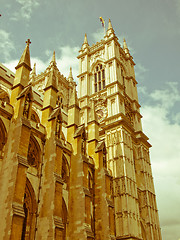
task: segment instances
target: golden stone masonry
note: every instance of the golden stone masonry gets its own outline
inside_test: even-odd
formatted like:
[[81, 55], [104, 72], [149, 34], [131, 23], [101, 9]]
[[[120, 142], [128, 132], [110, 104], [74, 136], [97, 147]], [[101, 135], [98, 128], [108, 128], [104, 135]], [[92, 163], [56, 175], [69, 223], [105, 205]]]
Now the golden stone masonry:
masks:
[[79, 54], [78, 97], [76, 90], [76, 84], [73, 78], [71, 67], [69, 77], [65, 78], [60, 72], [56, 65], [55, 51], [49, 65], [43, 73], [36, 75], [36, 65], [31, 70], [29, 46], [31, 41], [28, 40], [24, 51], [16, 68], [15, 74], [0, 63], [0, 205], [0, 240], [141, 240], [161, 240], [159, 220], [149, 154], [150, 145], [147, 136], [142, 132], [140, 108], [138, 100], [133, 58], [130, 53], [125, 40], [121, 48], [110, 21], [103, 40], [89, 47], [86, 34]]

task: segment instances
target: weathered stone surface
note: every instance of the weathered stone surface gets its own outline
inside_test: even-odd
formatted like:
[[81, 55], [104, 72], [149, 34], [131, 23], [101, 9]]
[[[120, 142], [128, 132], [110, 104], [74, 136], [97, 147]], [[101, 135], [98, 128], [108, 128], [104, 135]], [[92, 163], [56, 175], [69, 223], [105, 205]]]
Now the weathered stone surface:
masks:
[[43, 73], [37, 76], [34, 67], [30, 76], [30, 64], [29, 41], [17, 66], [15, 76], [1, 64], [0, 68], [0, 191], [1, 195], [0, 202], [0, 239], [5, 240], [42, 240], [46, 239], [53, 240], [71, 240], [110, 240], [114, 239], [145, 240], [161, 240], [161, 235], [149, 154], [150, 145], [147, 136], [142, 132], [140, 108], [138, 101], [133, 59], [124, 39], [124, 47], [121, 48], [112, 26], [110, 21], [104, 40], [90, 47], [86, 36], [78, 57], [80, 64], [78, 99], [77, 96], [76, 85], [72, 75], [72, 68], [67, 79], [60, 73], [56, 65], [55, 52], [49, 65]]

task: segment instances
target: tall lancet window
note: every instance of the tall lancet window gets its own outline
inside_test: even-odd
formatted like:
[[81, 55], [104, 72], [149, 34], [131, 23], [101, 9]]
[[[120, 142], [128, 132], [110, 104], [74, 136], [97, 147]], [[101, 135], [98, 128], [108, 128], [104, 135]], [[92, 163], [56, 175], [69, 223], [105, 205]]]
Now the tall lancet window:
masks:
[[105, 87], [105, 70], [103, 65], [102, 64], [98, 64], [95, 69], [94, 76], [94, 88], [95, 92], [97, 92], [103, 90]]

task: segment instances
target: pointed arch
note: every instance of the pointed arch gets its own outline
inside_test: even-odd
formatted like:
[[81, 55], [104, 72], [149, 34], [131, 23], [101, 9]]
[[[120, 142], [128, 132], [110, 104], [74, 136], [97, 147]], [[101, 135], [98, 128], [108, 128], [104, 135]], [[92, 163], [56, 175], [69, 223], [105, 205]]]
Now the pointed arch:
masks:
[[37, 123], [40, 123], [40, 119], [36, 111], [34, 111], [36, 110], [32, 108], [31, 116], [31, 120]]
[[24, 204], [23, 204], [25, 216], [23, 224], [21, 240], [29, 240], [34, 239], [35, 231], [36, 216], [37, 210], [37, 203], [34, 190], [28, 178], [26, 180], [26, 184], [24, 198]]
[[95, 65], [92, 64], [92, 69], [94, 80], [94, 92], [97, 92], [102, 90], [105, 89], [106, 84], [105, 81], [105, 65], [103, 61], [101, 61], [97, 60]]
[[68, 190], [69, 183], [70, 169], [68, 162], [64, 154], [63, 153], [62, 160], [62, 173], [61, 173], [63, 181], [67, 184], [66, 187]]
[[6, 128], [4, 124], [2, 119], [0, 117], [0, 161], [3, 157], [4, 152], [2, 151], [4, 151], [4, 147], [6, 143], [7, 139], [7, 133]]
[[102, 59], [97, 59], [93, 64], [92, 62], [91, 68], [91, 72], [93, 72], [95, 68], [95, 66], [99, 64], [103, 64], [105, 66], [104, 60]]

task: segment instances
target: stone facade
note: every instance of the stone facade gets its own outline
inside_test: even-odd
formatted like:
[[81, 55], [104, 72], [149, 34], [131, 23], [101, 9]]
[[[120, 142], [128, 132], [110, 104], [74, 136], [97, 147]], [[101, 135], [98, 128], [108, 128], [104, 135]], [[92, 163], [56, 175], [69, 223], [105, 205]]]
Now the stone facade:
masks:
[[109, 20], [108, 29], [102, 41], [90, 47], [86, 35], [78, 56], [79, 62], [79, 71], [78, 98], [76, 90], [76, 84], [73, 78], [71, 68], [68, 79], [62, 75], [56, 65], [55, 52], [53, 54], [52, 60], [44, 73], [36, 75], [36, 65], [32, 70], [30, 62], [29, 40], [17, 66], [15, 74], [1, 64], [0, 69], [0, 190], [1, 194], [0, 203], [0, 214], [1, 218], [0, 231], [0, 239], [7, 240], [57, 239], [62, 240], [68, 239], [79, 240], [110, 240], [114, 239], [145, 240], [161, 240], [160, 227], [149, 154], [150, 145], [147, 136], [142, 132], [140, 108], [137, 92], [137, 82], [135, 78], [134, 68], [135, 64], [125, 41], [122, 49]]

